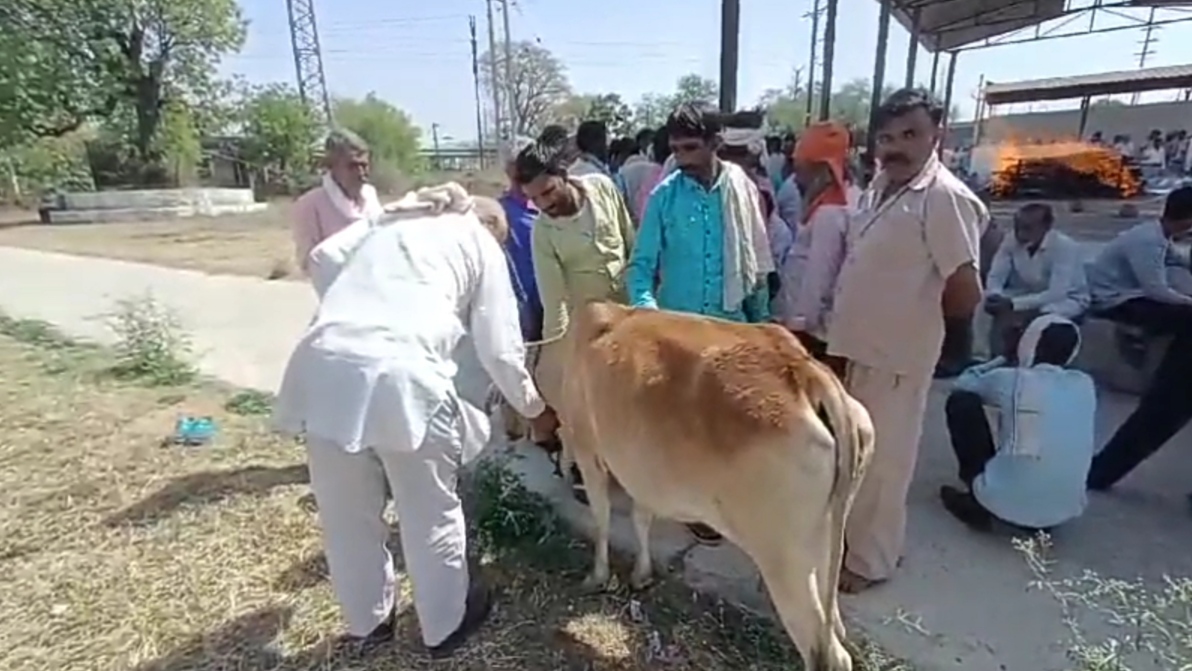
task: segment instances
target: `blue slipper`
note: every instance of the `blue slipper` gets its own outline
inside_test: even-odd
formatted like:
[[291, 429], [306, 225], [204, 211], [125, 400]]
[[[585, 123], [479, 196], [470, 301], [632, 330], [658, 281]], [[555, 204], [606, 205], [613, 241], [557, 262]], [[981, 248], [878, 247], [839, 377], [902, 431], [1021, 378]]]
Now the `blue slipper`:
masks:
[[209, 443], [213, 438], [216, 432], [216, 427], [212, 417], [197, 418], [184, 416], [177, 420], [173, 439], [176, 444], [191, 446], [199, 446]]

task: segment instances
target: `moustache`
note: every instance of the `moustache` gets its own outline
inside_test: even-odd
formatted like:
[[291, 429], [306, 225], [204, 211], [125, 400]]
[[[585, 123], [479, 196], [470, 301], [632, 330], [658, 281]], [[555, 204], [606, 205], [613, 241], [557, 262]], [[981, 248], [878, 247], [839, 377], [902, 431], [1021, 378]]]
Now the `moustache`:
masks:
[[909, 157], [904, 154], [898, 153], [891, 153], [880, 157], [881, 162], [884, 164], [892, 164], [896, 163], [907, 164], [911, 163]]

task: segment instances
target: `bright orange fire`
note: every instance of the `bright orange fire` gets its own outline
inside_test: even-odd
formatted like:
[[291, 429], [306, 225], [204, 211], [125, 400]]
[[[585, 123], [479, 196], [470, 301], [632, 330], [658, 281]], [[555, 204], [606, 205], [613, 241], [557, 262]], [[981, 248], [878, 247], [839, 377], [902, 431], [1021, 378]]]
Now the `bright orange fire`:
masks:
[[1120, 153], [1110, 147], [1075, 141], [1062, 141], [1042, 144], [1011, 142], [998, 145], [992, 178], [991, 191], [995, 197], [1011, 196], [1020, 190], [1031, 174], [1042, 180], [1044, 174], [1053, 174], [1043, 166], [1064, 169], [1064, 179], [1073, 183], [1081, 182], [1102, 188], [1123, 198], [1133, 197], [1141, 193], [1143, 185], [1126, 164]]

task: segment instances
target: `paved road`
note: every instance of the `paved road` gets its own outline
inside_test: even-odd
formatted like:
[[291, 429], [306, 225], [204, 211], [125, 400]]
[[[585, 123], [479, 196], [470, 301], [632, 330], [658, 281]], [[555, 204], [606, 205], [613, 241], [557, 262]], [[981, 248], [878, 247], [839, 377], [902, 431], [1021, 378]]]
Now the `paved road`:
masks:
[[[936, 503], [937, 487], [952, 480], [955, 466], [942, 428], [942, 386], [932, 396], [916, 479], [910, 498], [911, 513], [907, 555], [902, 573], [887, 586], [846, 602], [854, 617], [892, 651], [915, 662], [921, 670], [960, 669], [967, 671], [1058, 671], [1065, 668], [1063, 641], [1068, 637], [1056, 606], [1048, 597], [1027, 588], [1032, 576], [1007, 539], [975, 537], [947, 516]], [[302, 284], [215, 276], [95, 258], [82, 258], [0, 247], [0, 307], [12, 316], [45, 319], [78, 336], [104, 339], [104, 328], [95, 316], [111, 308], [112, 301], [153, 291], [157, 298], [179, 310], [201, 353], [204, 371], [238, 385], [274, 389], [290, 348], [310, 316], [314, 303], [310, 290]], [[1091, 568], [1106, 577], [1159, 579], [1165, 574], [1192, 576], [1192, 517], [1183, 498], [1192, 468], [1178, 448], [1188, 443], [1192, 435], [1185, 431], [1166, 453], [1159, 454], [1111, 496], [1095, 496], [1087, 515], [1056, 535], [1058, 570], [1066, 574]], [[684, 573], [707, 586], [735, 590], [755, 582], [749, 565], [730, 549], [701, 550], [686, 555]], [[1105, 394], [1097, 424], [1102, 440], [1130, 410], [1131, 400]], [[779, 525], [790, 512], [768, 511]]]

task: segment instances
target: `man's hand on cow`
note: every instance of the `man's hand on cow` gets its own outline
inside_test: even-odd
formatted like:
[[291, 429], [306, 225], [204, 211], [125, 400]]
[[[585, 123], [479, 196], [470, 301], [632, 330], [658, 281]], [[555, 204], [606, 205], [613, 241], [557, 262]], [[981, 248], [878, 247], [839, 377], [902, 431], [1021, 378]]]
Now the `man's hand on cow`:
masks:
[[529, 420], [534, 436], [549, 436], [555, 433], [559, 426], [559, 422], [556, 412], [548, 406], [545, 411], [539, 415]]
[[999, 315], [1013, 310], [1013, 303], [1011, 299], [1005, 296], [998, 294], [994, 294], [987, 297], [985, 301], [985, 306], [986, 312], [992, 315]]

